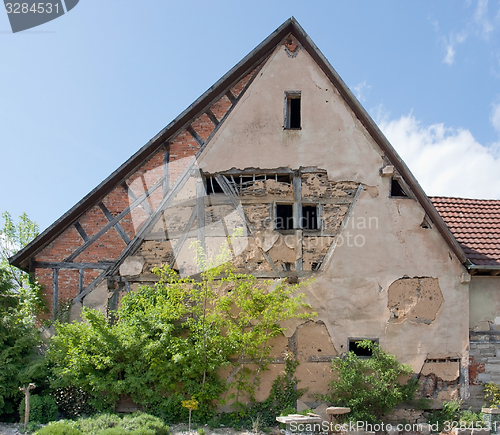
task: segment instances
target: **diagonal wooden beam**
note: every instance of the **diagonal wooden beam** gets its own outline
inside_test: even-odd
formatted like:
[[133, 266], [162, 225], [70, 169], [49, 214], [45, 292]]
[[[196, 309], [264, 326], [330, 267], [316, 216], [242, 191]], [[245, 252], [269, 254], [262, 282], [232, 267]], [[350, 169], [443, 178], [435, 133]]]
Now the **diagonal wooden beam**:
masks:
[[337, 244], [338, 239], [347, 224], [349, 219], [362, 191], [364, 187], [361, 183], [357, 189], [353, 200], [348, 209], [348, 211], [345, 217], [326, 254], [321, 262], [321, 265], [318, 270], [323, 271], [331, 258], [333, 254]]
[[[129, 197], [132, 201], [136, 201], [137, 200], [137, 196], [136, 195], [130, 187], [124, 182], [120, 185], [125, 191]], [[151, 209], [147, 203], [148, 202], [142, 202], [140, 206], [144, 209], [148, 216], [152, 214], [152, 213]]]
[[[217, 180], [223, 191], [230, 199], [233, 205], [244, 222], [246, 226], [249, 233], [254, 236], [253, 229], [252, 231], [251, 225], [246, 216], [242, 206], [240, 202], [238, 201], [236, 193], [225, 177], [220, 174], [216, 175]], [[273, 271], [277, 273], [281, 276], [281, 272], [274, 263], [272, 259], [268, 253], [261, 249], [263, 255], [266, 259]]]
[[233, 106], [237, 100], [237, 98], [232, 94], [231, 90], [228, 90], [225, 94], [230, 101]]
[[204, 141], [194, 129], [191, 125], [186, 128], [187, 133], [188, 132], [193, 137], [200, 147], [201, 147], [204, 145]]
[[91, 237], [83, 244], [64, 260], [68, 262], [73, 260], [85, 250], [100, 237], [105, 233], [113, 226], [131, 212], [134, 208], [138, 206], [162, 184], [162, 180], [159, 180], [151, 189], [143, 194], [134, 201], [131, 205], [127, 207], [119, 214], [110, 221], [95, 234]]
[[[118, 221], [114, 226], [114, 227], [117, 231], [126, 245], [131, 242], [128, 236]], [[104, 204], [101, 202], [99, 202], [98, 206], [104, 214], [110, 223], [114, 218], [114, 217]]]
[[209, 107], [205, 113], [209, 118], [215, 127], [217, 127], [219, 123], [218, 119], [217, 118], [210, 108]]
[[[227, 118], [230, 115], [236, 104], [242, 97], [253, 82], [261, 68], [256, 68], [251, 78], [236, 99], [228, 90], [234, 101], [223, 117], [202, 146], [186, 169], [179, 177], [155, 211], [137, 233], [134, 239], [127, 246], [118, 257], [113, 266], [96, 278], [74, 301], [75, 303], [80, 301], [98, 285], [101, 280], [116, 273], [125, 258], [136, 250], [146, 235], [154, 226], [164, 211], [171, 203], [181, 188], [188, 180], [195, 163], [210, 141]], [[97, 237], [89, 239], [89, 243], [77, 254], [73, 253], [70, 257], [75, 258], [92, 243], [103, 234], [111, 227], [111, 222], [106, 225], [106, 229], [102, 229]], [[128, 209], [138, 206], [145, 199], [145, 195], [153, 193], [159, 185], [158, 182], [152, 189], [139, 197]], [[126, 209], [116, 217], [118, 222], [130, 211]]]
[[79, 222], [75, 222], [74, 225], [77, 231], [84, 241], [84, 242], [89, 240], [89, 237]]
[[188, 221], [184, 228], [182, 235], [173, 248], [173, 258], [170, 264], [170, 267], [174, 267], [175, 262], [184, 244], [188, 237], [190, 228], [191, 228], [197, 215], [197, 211], [194, 206], [192, 212]]

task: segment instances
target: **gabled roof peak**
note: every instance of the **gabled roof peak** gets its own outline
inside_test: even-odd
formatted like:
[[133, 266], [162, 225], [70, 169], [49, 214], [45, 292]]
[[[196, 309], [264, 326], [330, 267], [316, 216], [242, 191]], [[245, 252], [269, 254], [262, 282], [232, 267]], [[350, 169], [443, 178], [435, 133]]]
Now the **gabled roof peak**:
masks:
[[30, 259], [45, 247], [88, 210], [95, 205], [114, 188], [125, 180], [166, 143], [188, 127], [197, 117], [206, 112], [213, 103], [228, 93], [232, 86], [243, 77], [253, 71], [267, 59], [273, 51], [288, 35], [292, 34], [313, 59], [339, 92], [355, 115], [373, 138], [387, 158], [403, 178], [414, 194], [416, 199], [422, 206], [429, 217], [436, 225], [442, 235], [461, 262], [466, 262], [466, 257], [461, 248], [410, 171], [372, 119], [295, 18], [293, 16], [288, 19], [184, 111], [157, 134], [136, 153], [106, 179], [59, 219], [43, 232], [40, 236], [10, 259], [11, 264], [28, 270]]

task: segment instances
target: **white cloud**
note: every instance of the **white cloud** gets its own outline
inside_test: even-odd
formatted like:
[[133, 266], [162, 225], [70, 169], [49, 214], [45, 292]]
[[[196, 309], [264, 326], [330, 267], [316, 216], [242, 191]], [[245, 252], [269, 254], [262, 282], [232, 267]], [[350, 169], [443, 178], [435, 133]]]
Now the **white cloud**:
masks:
[[495, 130], [500, 133], [500, 103], [497, 103], [492, 105], [492, 110], [490, 116], [490, 121]]
[[[427, 194], [433, 196], [450, 196], [476, 198], [493, 198], [500, 199], [500, 159], [493, 149], [485, 146], [477, 142], [469, 130], [446, 128], [443, 124], [423, 125], [411, 114], [396, 120], [383, 120], [378, 124], [384, 133], [413, 173]], [[500, 126], [500, 105], [498, 105], [492, 114], [492, 124]]]
[[365, 91], [369, 90], [371, 87], [365, 82], [367, 81], [364, 81], [353, 87], [352, 88], [355, 94], [357, 99], [361, 102], [364, 102], [366, 98], [365, 95]]
[[451, 65], [454, 63], [455, 53], [456, 53], [455, 48], [458, 44], [463, 43], [467, 38], [467, 34], [464, 32], [458, 33], [460, 34], [452, 33], [450, 34], [449, 38], [443, 38], [445, 44], [446, 54], [442, 62], [449, 64], [447, 65]]
[[479, 27], [479, 31], [484, 39], [488, 39], [490, 34], [494, 30], [494, 26], [490, 21], [488, 17], [488, 0], [478, 0], [476, 9], [474, 13], [474, 20], [475, 24]]

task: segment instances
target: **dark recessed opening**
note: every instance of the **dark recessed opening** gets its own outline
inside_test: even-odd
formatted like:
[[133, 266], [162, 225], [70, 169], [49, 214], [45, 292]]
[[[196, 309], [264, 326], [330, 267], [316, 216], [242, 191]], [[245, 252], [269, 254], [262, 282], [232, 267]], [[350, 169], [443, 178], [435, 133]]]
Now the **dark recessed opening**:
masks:
[[276, 180], [277, 182], [291, 184], [291, 179], [290, 175], [286, 174], [288, 175], [278, 175], [276, 176]]
[[293, 204], [276, 204], [276, 215], [275, 228], [279, 230], [288, 230], [293, 229]]
[[318, 215], [316, 206], [311, 206], [304, 205], [302, 208], [302, 217], [301, 228], [314, 230], [318, 229]]
[[300, 98], [294, 98], [290, 100], [290, 128], [300, 128], [301, 126], [301, 116], [300, 109], [301, 109], [300, 105], [301, 101]]
[[224, 193], [216, 178], [214, 177], [208, 177], [206, 180], [206, 191], [207, 195], [215, 194], [220, 193]]
[[407, 193], [406, 193], [398, 180], [394, 178], [392, 178], [391, 183], [391, 192], [390, 196], [393, 197], [408, 197]]
[[[348, 347], [349, 345], [348, 351], [352, 351], [356, 355], [362, 357], [371, 357], [372, 353], [370, 349], [358, 346], [358, 343], [362, 342], [364, 340], [349, 339]], [[377, 341], [375, 340], [369, 340], [375, 343]]]
[[286, 100], [285, 123], [285, 129], [301, 129], [301, 95], [299, 91], [295, 91], [286, 94]]

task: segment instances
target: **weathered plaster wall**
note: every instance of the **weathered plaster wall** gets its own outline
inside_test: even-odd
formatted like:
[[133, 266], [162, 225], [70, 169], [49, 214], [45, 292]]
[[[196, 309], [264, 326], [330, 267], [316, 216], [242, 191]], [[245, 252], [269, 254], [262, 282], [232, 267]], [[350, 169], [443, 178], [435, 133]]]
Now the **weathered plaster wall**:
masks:
[[500, 330], [500, 277], [492, 276], [472, 276], [470, 286], [470, 307], [469, 326], [472, 331], [477, 331]]
[[[210, 173], [248, 167], [269, 168], [280, 166], [295, 168], [321, 165], [327, 172], [330, 180], [360, 183], [366, 186], [354, 208], [349, 223], [344, 229], [325, 272], [317, 276], [316, 282], [304, 290], [311, 304], [325, 324], [337, 353], [346, 352], [349, 337], [379, 338], [382, 348], [397, 355], [401, 362], [411, 364], [416, 373], [420, 373], [426, 360], [459, 361], [461, 376], [468, 364], [468, 285], [461, 283], [460, 276], [465, 270], [435, 228], [426, 229], [420, 226], [426, 214], [416, 200], [389, 198], [390, 177], [381, 177], [379, 171], [384, 165], [382, 153], [340, 96], [306, 52], [300, 51], [296, 58], [289, 57], [283, 48], [278, 48], [252, 84], [240, 105], [230, 114], [227, 125], [220, 129], [202, 155], [199, 167]], [[390, 286], [402, 278], [414, 279], [418, 285], [408, 292], [414, 296], [413, 305], [420, 298], [420, 306], [426, 314], [424, 321], [415, 322], [408, 318], [394, 321], [388, 294]], [[302, 97], [302, 130], [295, 131], [283, 130], [283, 99], [286, 90], [300, 90]], [[417, 296], [420, 283], [427, 297]]]
[[[315, 273], [316, 281], [303, 291], [319, 317], [312, 322], [289, 322], [282, 344], [287, 342], [301, 363], [297, 372], [301, 387], [309, 387], [309, 393], [324, 393], [333, 375], [329, 370], [331, 358], [348, 350], [349, 337], [378, 339], [383, 349], [396, 355], [400, 362], [410, 364], [421, 379], [421, 395], [442, 401], [457, 396], [459, 380], [467, 386], [468, 344], [468, 283], [461, 284], [460, 276], [465, 270], [435, 228], [422, 228], [425, 210], [411, 198], [389, 198], [390, 177], [382, 176], [381, 170], [386, 164], [385, 157], [340, 95], [308, 54], [301, 49], [295, 57], [290, 57], [283, 47], [278, 47], [214, 136], [199, 160], [200, 169], [210, 174], [245, 168], [270, 169], [283, 167], [300, 174], [302, 188], [300, 201], [319, 204], [324, 225], [324, 232], [283, 234], [273, 229], [271, 202], [263, 203], [263, 199], [272, 196], [295, 201], [292, 187], [268, 180], [256, 183], [239, 195], [251, 230], [242, 237], [236, 265], [253, 273], [273, 273], [268, 257], [282, 269], [303, 259], [304, 272], [309, 273], [333, 245], [334, 250], [323, 271]], [[210, 234], [209, 252], [217, 252], [218, 241], [225, 240], [228, 211], [228, 204], [197, 199], [197, 180], [194, 176], [177, 196], [171, 208], [166, 211], [134, 255], [120, 270], [121, 276], [135, 282], [151, 279], [151, 266], [167, 261], [184, 273], [195, 273], [193, 254], [188, 245], [202, 234]], [[301, 130], [283, 129], [285, 91], [301, 91]], [[277, 359], [269, 371], [262, 374], [258, 398], [265, 398], [272, 381], [284, 366]], [[202, 229], [193, 213], [201, 206], [205, 212]], [[235, 209], [230, 227], [243, 228]], [[301, 399], [306, 403], [313, 400], [308, 396]], [[177, 250], [177, 257], [172, 256], [172, 247]], [[350, 198], [341, 204], [340, 197]]]

